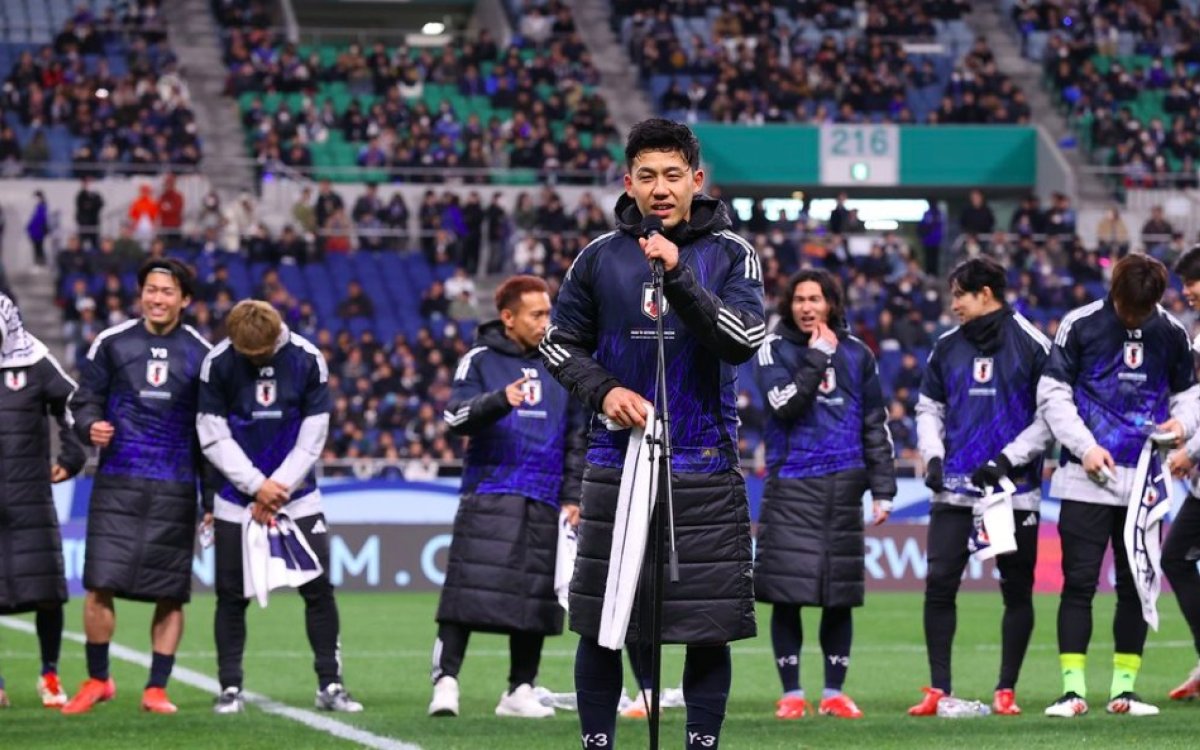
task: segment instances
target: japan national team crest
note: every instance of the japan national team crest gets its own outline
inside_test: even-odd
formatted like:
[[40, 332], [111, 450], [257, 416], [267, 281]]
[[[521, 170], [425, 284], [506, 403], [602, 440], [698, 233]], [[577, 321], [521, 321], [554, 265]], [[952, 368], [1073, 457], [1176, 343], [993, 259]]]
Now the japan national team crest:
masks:
[[[658, 314], [653, 284], [649, 283], [643, 283], [642, 304], [642, 313], [652, 320], [657, 320]], [[669, 314], [669, 306], [664, 296], [663, 302], [664, 310], [664, 314]]]
[[151, 386], [158, 387], [165, 385], [169, 377], [169, 360], [151, 360], [147, 362], [146, 377], [147, 381]]
[[527, 406], [534, 406], [542, 402], [543, 396], [543, 387], [541, 382], [537, 380], [528, 380], [522, 384], [523, 404]]
[[1129, 341], [1124, 344], [1124, 364], [1131, 369], [1137, 369], [1142, 366], [1144, 359], [1144, 346], [1142, 342], [1134, 341]]
[[4, 379], [6, 387], [13, 391], [18, 391], [25, 387], [27, 380], [26, 370], [22, 369], [16, 370], [6, 370], [4, 373]]
[[258, 380], [255, 387], [255, 399], [258, 404], [264, 407], [272, 406], [277, 401], [277, 387], [275, 379], [267, 379], [263, 380]]
[[988, 357], [975, 357], [973, 365], [973, 377], [976, 382], [982, 384], [987, 383], [992, 381], [994, 376], [994, 358]]
[[819, 386], [819, 391], [823, 394], [828, 394], [836, 390], [837, 386], [835, 369], [829, 366], [825, 371], [821, 382]]

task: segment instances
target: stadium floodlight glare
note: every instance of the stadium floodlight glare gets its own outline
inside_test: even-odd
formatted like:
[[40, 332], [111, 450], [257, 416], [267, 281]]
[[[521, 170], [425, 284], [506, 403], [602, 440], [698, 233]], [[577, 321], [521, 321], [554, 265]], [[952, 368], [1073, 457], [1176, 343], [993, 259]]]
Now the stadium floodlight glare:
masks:
[[431, 36], [441, 35], [445, 30], [445, 24], [441, 22], [426, 22], [422, 28], [422, 33]]
[[104, 88], [98, 88], [95, 93], [95, 96], [100, 99], [104, 99], [108, 98], [109, 94], [108, 89]]
[[851, 167], [850, 174], [852, 179], [859, 182], [867, 180], [870, 175], [870, 169], [868, 164], [864, 162], [856, 162]]

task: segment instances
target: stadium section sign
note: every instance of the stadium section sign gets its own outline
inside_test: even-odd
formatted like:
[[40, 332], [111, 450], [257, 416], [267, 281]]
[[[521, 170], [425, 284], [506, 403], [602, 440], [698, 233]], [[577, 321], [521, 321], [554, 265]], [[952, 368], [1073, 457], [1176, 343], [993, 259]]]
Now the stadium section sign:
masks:
[[899, 184], [900, 170], [900, 129], [893, 125], [852, 125], [839, 124], [821, 126], [819, 140], [820, 184], [828, 186], [894, 186]]

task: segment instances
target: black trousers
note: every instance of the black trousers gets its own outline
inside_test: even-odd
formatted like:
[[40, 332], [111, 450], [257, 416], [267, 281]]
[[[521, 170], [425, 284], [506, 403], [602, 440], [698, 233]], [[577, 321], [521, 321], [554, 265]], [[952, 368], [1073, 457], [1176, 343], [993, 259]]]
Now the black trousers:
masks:
[[[434, 683], [444, 676], [457, 678], [463, 663], [472, 629], [467, 625], [453, 622], [440, 622], [438, 628], [438, 633], [434, 648], [431, 678]], [[545, 638], [544, 633], [515, 631], [508, 634], [510, 651], [510, 670], [508, 679], [510, 692], [522, 684], [534, 684], [539, 669], [542, 650]]]
[[[250, 600], [244, 596], [241, 524], [217, 520], [215, 524], [216, 586], [217, 601], [214, 628], [221, 688], [241, 687], [243, 682], [242, 662], [246, 638], [245, 612]], [[295, 520], [324, 569], [323, 575], [298, 588], [305, 602], [305, 620], [307, 636], [314, 654], [314, 666], [321, 689], [332, 683], [341, 683], [341, 671], [339, 637], [339, 617], [332, 585], [329, 578], [329, 545], [327, 532], [311, 533], [318, 521], [325, 526], [323, 513]]]
[[1129, 566], [1123, 536], [1127, 507], [1108, 506], [1063, 499], [1061, 505], [1059, 527], [1062, 546], [1062, 568], [1064, 581], [1058, 614], [1057, 627], [1059, 652], [1086, 654], [1092, 633], [1092, 603], [1098, 583], [1106, 550], [1111, 542], [1115, 568], [1117, 603], [1113, 623], [1115, 653], [1142, 655], [1148, 627], [1143, 618], [1140, 601]]
[[[928, 563], [924, 607], [924, 627], [932, 686], [951, 693], [951, 658], [953, 641], [957, 625], [956, 598], [969, 557], [968, 543], [974, 522], [972, 509], [934, 503], [932, 507], [927, 546]], [[1001, 625], [1002, 653], [998, 689], [1015, 687], [1034, 626], [1032, 595], [1037, 553], [1038, 513], [1031, 511], [1014, 511], [1017, 551], [996, 558], [996, 565], [1001, 575], [1000, 586], [1004, 604], [1004, 613]]]
[[1200, 498], [1189, 496], [1185, 501], [1171, 526], [1163, 547], [1161, 563], [1162, 569], [1175, 593], [1178, 603], [1192, 634], [1197, 652], [1200, 655], [1200, 572], [1197, 568], [1197, 562], [1200, 558]]

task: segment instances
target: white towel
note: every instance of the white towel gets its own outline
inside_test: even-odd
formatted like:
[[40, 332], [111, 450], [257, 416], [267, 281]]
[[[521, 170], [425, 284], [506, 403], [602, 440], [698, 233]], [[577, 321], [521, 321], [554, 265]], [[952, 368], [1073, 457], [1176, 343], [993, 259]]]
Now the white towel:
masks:
[[1013, 497], [1016, 491], [1014, 483], [1005, 476], [1000, 481], [999, 487], [982, 498], [975, 506], [974, 527], [968, 542], [969, 551], [979, 560], [983, 561], [1016, 551], [1015, 522], [1013, 512]]
[[558, 536], [554, 580], [554, 590], [559, 604], [564, 610], [568, 610], [568, 602], [569, 586], [573, 573], [578, 548], [576, 527], [569, 522], [566, 510], [561, 510], [558, 525]]
[[652, 505], [657, 492], [659, 470], [656, 451], [652, 451], [648, 435], [661, 435], [661, 427], [652, 408], [647, 405], [646, 429], [634, 428], [630, 436], [621, 482], [610, 551], [608, 575], [602, 609], [598, 641], [600, 646], [614, 650], [623, 649], [646, 549]]
[[1128, 561], [1139, 597], [1145, 622], [1157, 632], [1159, 623], [1157, 600], [1162, 588], [1161, 551], [1161, 523], [1168, 513], [1172, 504], [1175, 485], [1163, 460], [1163, 451], [1157, 450], [1153, 441], [1148, 438], [1138, 459], [1124, 530], [1124, 541]]
[[257, 599], [261, 607], [267, 607], [270, 590], [282, 587], [298, 588], [323, 574], [323, 568], [299, 527], [284, 511], [278, 511], [271, 525], [263, 525], [253, 520], [249, 505], [244, 510], [242, 525], [243, 584], [245, 597]]

